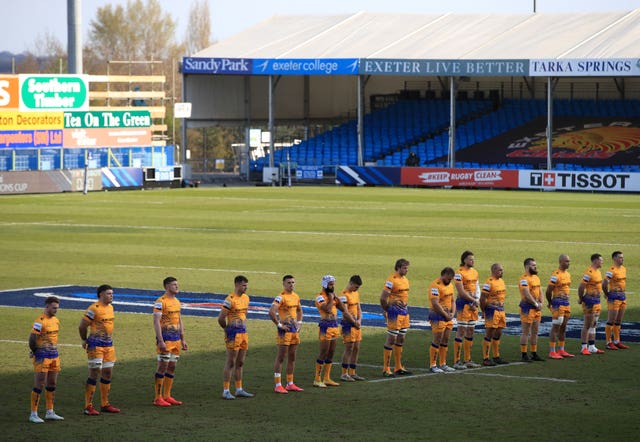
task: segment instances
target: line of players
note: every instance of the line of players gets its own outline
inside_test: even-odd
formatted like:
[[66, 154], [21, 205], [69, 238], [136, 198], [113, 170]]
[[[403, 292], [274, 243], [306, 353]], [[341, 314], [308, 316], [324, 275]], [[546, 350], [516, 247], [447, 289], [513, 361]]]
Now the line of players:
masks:
[[[480, 288], [473, 252], [466, 250], [462, 255], [458, 272], [447, 266], [429, 286], [430, 311], [429, 316], [433, 337], [429, 352], [430, 371], [440, 373], [479, 367], [471, 358], [474, 331], [480, 308], [485, 319], [485, 334], [482, 345], [483, 366], [508, 364], [500, 355], [500, 340], [506, 321], [504, 302], [506, 291], [501, 263], [491, 265], [491, 275]], [[330, 376], [337, 339], [341, 334], [345, 345], [340, 380], [347, 382], [365, 380], [356, 371], [361, 338], [362, 313], [358, 291], [363, 282], [358, 275], [353, 275], [340, 295], [335, 295], [335, 277], [326, 274], [322, 279], [322, 291], [316, 296], [315, 304], [320, 314], [319, 329], [320, 348], [315, 370], [314, 387], [339, 386]], [[603, 279], [600, 269], [604, 261], [600, 254], [591, 255], [591, 265], [584, 271], [578, 291], [578, 301], [582, 306], [584, 317], [581, 354], [587, 355], [604, 353], [594, 345], [602, 292], [607, 298], [606, 349], [613, 350], [630, 348], [620, 341], [620, 328], [626, 305], [626, 271], [622, 251], [612, 253], [613, 263]], [[100, 375], [101, 412], [116, 413], [121, 411], [109, 403], [112, 371], [116, 359], [112, 338], [114, 319], [112, 286], [104, 284], [97, 288], [98, 301], [86, 310], [78, 328], [83, 347], [87, 352], [89, 373], [85, 388], [85, 415], [99, 415], [92, 402]], [[179, 287], [176, 277], [167, 277], [163, 282], [165, 292], [153, 305], [153, 321], [157, 345], [157, 367], [155, 375], [155, 406], [166, 407], [183, 405], [171, 395], [179, 353], [188, 349], [180, 312]], [[37, 412], [41, 393], [45, 388], [46, 408], [45, 420], [64, 420], [53, 409], [57, 377], [60, 367], [57, 343], [60, 324], [56, 317], [59, 299], [51, 295], [45, 301], [45, 311], [34, 322], [29, 342], [35, 372], [32, 392], [30, 422], [43, 423]], [[246, 317], [249, 305], [248, 279], [240, 274], [234, 281], [234, 291], [225, 298], [217, 321], [225, 333], [226, 358], [223, 374], [223, 399], [254, 397], [242, 387], [243, 366], [248, 348]], [[268, 315], [277, 328], [276, 340], [277, 350], [274, 366], [274, 392], [281, 394], [304, 391], [294, 383], [295, 360], [303, 318], [300, 298], [295, 292], [295, 277], [284, 275], [282, 292], [275, 297]], [[402, 351], [409, 324], [408, 302], [409, 282], [407, 275], [410, 263], [405, 259], [399, 259], [384, 285], [380, 298], [387, 324], [387, 336], [383, 351], [383, 377], [412, 375], [402, 364]], [[522, 331], [520, 343], [523, 362], [544, 361], [537, 353], [537, 334], [544, 302], [535, 259], [527, 258], [524, 262], [525, 271], [519, 282]], [[565, 350], [565, 330], [570, 314], [569, 292], [571, 281], [569, 256], [559, 255], [559, 267], [550, 276], [545, 295], [552, 317], [549, 358], [558, 359], [575, 357]], [[455, 317], [457, 323], [453, 368], [447, 365], [448, 343]], [[282, 366], [286, 356], [286, 384], [282, 385]], [[230, 390], [232, 376], [235, 382], [235, 397]], [[342, 322], [338, 324], [337, 310], [342, 311]], [[454, 286], [458, 296], [454, 303]], [[390, 369], [393, 355], [394, 369]]]

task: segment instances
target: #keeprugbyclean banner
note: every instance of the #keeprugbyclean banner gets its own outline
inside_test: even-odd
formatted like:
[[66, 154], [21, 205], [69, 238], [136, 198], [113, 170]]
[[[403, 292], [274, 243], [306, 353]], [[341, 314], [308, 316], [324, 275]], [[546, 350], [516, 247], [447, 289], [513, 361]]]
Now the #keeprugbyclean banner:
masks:
[[401, 171], [401, 185], [407, 185], [441, 187], [445, 186], [458, 187], [487, 188], [518, 188], [518, 170], [469, 169], [428, 168], [404, 167]]

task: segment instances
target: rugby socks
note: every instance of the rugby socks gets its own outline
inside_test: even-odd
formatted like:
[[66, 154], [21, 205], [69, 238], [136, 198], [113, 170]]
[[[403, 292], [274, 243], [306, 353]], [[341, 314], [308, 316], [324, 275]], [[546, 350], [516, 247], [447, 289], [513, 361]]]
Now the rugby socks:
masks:
[[281, 373], [274, 373], [274, 378], [275, 386], [277, 387], [282, 385], [281, 382]]
[[330, 380], [330, 374], [332, 366], [332, 360], [327, 359], [327, 360], [324, 361], [324, 380], [326, 381]]
[[350, 375], [354, 375], [356, 374], [356, 370], [357, 366], [356, 364], [349, 364], [349, 368], [348, 373]]
[[615, 343], [619, 343], [620, 342], [620, 338], [621, 324], [619, 323], [615, 323], [613, 326], [613, 338]]
[[403, 347], [402, 345], [394, 344], [393, 350], [395, 371], [396, 370], [403, 369], [402, 360]]
[[291, 374], [287, 373], [286, 377], [287, 381], [287, 385], [289, 385], [293, 384], [294, 376], [295, 375]]
[[520, 346], [521, 354], [523, 358], [527, 356], [527, 348], [528, 348], [527, 344], [520, 344]]
[[393, 350], [392, 348], [385, 345], [384, 347], [383, 356], [383, 369], [385, 372], [390, 371], [390, 363], [391, 357]]
[[319, 359], [317, 359], [315, 365], [315, 376], [314, 380], [317, 381], [321, 381], [322, 377], [322, 371], [324, 363], [324, 361]]
[[439, 361], [441, 366], [446, 365], [447, 359], [448, 345], [446, 344], [440, 344], [439, 353]]
[[532, 354], [537, 354], [537, 344], [531, 344], [531, 350]]
[[465, 337], [463, 347], [464, 345], [464, 361], [468, 361], [467, 362], [472, 360], [471, 355], [471, 351], [473, 343], [473, 338], [471, 337]]
[[[460, 361], [461, 355], [461, 348], [463, 345], [463, 339], [456, 337], [454, 341], [454, 364], [456, 364]], [[466, 349], [466, 340], [464, 343], [465, 356], [465, 360], [467, 360]]]
[[436, 359], [438, 355], [439, 351], [439, 345], [432, 342], [430, 348], [429, 352], [430, 358], [430, 367], [436, 366]]
[[50, 387], [48, 385], [45, 389], [46, 409], [48, 410], [52, 410], [54, 406], [55, 392], [56, 387]]
[[559, 340], [558, 343], [558, 350], [560, 351], [565, 349], [565, 341], [563, 340]]
[[607, 344], [611, 342], [613, 327], [614, 329], [614, 324], [607, 322], [605, 328], [605, 340]]
[[549, 342], [549, 349], [550, 353], [555, 353], [556, 351], [556, 343], [554, 342]]
[[499, 350], [500, 344], [500, 339], [498, 338], [493, 338], [491, 344], [492, 349], [493, 353], [493, 357], [500, 357], [500, 348]]
[[163, 394], [163, 398], [171, 397], [171, 391], [174, 379], [174, 375], [173, 374], [165, 373], [165, 377], [163, 385], [164, 392]]
[[92, 404], [93, 397], [96, 390], [96, 386], [97, 384], [96, 380], [89, 378], [88, 377], [86, 382], [85, 389], [85, 408]]
[[[235, 380], [235, 384], [236, 392], [240, 390], [243, 390], [243, 384], [241, 379], [239, 380]], [[229, 387], [229, 383], [227, 383], [227, 391]]]
[[488, 359], [489, 357], [489, 353], [491, 345], [491, 340], [487, 337], [485, 336], [483, 340], [482, 346], [483, 354], [483, 359]]
[[159, 373], [155, 373], [155, 399], [161, 399], [162, 397], [163, 386], [165, 377], [164, 374]]
[[31, 394], [31, 409], [32, 413], [36, 413], [38, 409], [40, 397], [42, 390], [37, 388], [33, 388]]
[[223, 390], [224, 392], [228, 392], [230, 387], [230, 381], [223, 381]]
[[111, 384], [111, 380], [109, 380], [102, 378], [101, 377], [100, 382], [101, 402], [101, 406], [106, 406], [110, 404], [109, 400], [109, 396]]
[[351, 374], [351, 370], [349, 368], [349, 364], [343, 363], [341, 364], [342, 368], [341, 375], [349, 374], [349, 375]]

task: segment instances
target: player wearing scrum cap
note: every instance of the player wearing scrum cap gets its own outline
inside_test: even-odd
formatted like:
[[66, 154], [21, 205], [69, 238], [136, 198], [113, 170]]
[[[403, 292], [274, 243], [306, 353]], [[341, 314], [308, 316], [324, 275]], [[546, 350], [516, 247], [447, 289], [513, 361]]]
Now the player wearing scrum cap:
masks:
[[319, 325], [319, 354], [315, 366], [315, 376], [313, 384], [314, 387], [326, 388], [328, 386], [338, 386], [339, 384], [331, 379], [330, 374], [338, 336], [339, 336], [339, 328], [337, 318], [337, 310], [341, 311], [346, 318], [351, 317], [341, 300], [335, 294], [335, 277], [331, 275], [324, 275], [321, 281], [322, 289], [315, 298], [315, 305], [320, 315]]

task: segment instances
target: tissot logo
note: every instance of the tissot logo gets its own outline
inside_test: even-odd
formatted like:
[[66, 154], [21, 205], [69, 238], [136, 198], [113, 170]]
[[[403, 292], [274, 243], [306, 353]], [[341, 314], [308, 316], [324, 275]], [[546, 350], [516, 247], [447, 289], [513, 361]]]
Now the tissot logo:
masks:
[[543, 178], [543, 185], [548, 186], [555, 186], [555, 182], [556, 178], [555, 173], [544, 173]]

